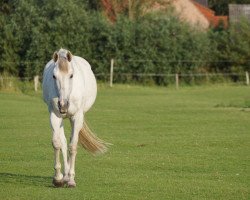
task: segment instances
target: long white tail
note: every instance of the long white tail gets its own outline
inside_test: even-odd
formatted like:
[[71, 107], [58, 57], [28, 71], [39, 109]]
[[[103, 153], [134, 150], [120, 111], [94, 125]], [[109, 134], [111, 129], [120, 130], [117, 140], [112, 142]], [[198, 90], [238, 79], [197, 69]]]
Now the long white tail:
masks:
[[98, 138], [90, 129], [87, 125], [87, 124], [84, 120], [84, 124], [82, 129], [80, 130], [79, 135], [79, 141], [80, 143], [83, 147], [84, 148], [91, 153], [95, 155], [100, 154], [102, 154], [106, 152], [107, 151], [107, 147], [108, 143]]

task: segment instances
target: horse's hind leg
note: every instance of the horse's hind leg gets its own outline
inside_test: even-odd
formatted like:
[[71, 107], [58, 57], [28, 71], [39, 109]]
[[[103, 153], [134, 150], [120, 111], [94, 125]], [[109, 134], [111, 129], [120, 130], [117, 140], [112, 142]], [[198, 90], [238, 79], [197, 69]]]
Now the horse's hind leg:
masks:
[[55, 174], [53, 180], [53, 184], [57, 187], [62, 187], [64, 184], [63, 180], [63, 176], [61, 172], [60, 153], [61, 146], [60, 134], [60, 130], [62, 126], [62, 119], [57, 117], [53, 112], [51, 112], [50, 117], [51, 126], [53, 135], [52, 138], [52, 143], [54, 150], [54, 164]]

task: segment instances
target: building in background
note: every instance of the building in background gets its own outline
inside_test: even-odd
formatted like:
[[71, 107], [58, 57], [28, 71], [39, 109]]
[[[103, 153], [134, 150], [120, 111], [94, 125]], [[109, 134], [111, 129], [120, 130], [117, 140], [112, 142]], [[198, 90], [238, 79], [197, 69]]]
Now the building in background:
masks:
[[[228, 16], [216, 16], [214, 11], [208, 8], [208, 0], [166, 0], [167, 4], [161, 3], [154, 3], [150, 9], [144, 9], [147, 11], [144, 13], [159, 11], [163, 11], [170, 6], [174, 7], [179, 18], [184, 21], [188, 23], [192, 26], [204, 31], [210, 28], [210, 27], [215, 28], [221, 25], [225, 28], [229, 27], [228, 26]], [[112, 3], [112, 0], [102, 0], [102, 4], [104, 9], [104, 12], [109, 19], [114, 23], [118, 14], [127, 9], [128, 5], [128, 1], [124, 0], [114, 6], [114, 3]]]
[[181, 19], [187, 22], [193, 26], [195, 26], [202, 30], [206, 30], [211, 27], [215, 28], [221, 25], [225, 28], [229, 27], [228, 26], [228, 16], [216, 16], [214, 11], [207, 7], [208, 5], [208, 1], [206, 0], [174, 0], [173, 4], [177, 12]]
[[250, 22], [250, 4], [229, 4], [229, 19], [230, 23], [233, 23], [238, 22], [241, 18], [245, 18], [249, 20]]
[[209, 20], [206, 17], [198, 8], [197, 5], [201, 5], [191, 0], [175, 0], [172, 5], [175, 9], [177, 14], [181, 20], [186, 22], [190, 24], [192, 26], [198, 28], [196, 29], [204, 30], [208, 29], [210, 26]]
[[[215, 15], [215, 11], [212, 10], [205, 6], [203, 5], [208, 5], [208, 4], [207, 0], [197, 0], [193, 2], [200, 12], [205, 16], [209, 23], [209, 26], [215, 28], [219, 26], [224, 26], [222, 27], [227, 28], [228, 26], [228, 16], [219, 16]], [[201, 2], [203, 3], [200, 3]]]

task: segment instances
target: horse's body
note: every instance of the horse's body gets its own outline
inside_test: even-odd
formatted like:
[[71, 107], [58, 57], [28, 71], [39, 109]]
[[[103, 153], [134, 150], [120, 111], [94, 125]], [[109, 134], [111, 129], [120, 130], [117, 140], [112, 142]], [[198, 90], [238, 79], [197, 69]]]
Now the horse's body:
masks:
[[[77, 56], [73, 56], [68, 50], [60, 49], [59, 51], [54, 53], [53, 58], [45, 67], [43, 77], [43, 94], [44, 100], [48, 106], [52, 131], [53, 135], [52, 142], [55, 152], [55, 175], [53, 180], [54, 186], [63, 186], [66, 182], [70, 188], [76, 186], [74, 178], [75, 176], [75, 160], [77, 149], [78, 137], [83, 147], [93, 153], [104, 152], [106, 148], [105, 144], [95, 136], [91, 132], [84, 123], [84, 115], [92, 106], [95, 100], [97, 92], [97, 87], [94, 75], [88, 62], [82, 58]], [[69, 160], [67, 156], [67, 141], [64, 134], [63, 122], [63, 118], [69, 118], [72, 126], [72, 130], [69, 148]], [[64, 162], [64, 176], [61, 172], [60, 155], [60, 150], [62, 151]]]

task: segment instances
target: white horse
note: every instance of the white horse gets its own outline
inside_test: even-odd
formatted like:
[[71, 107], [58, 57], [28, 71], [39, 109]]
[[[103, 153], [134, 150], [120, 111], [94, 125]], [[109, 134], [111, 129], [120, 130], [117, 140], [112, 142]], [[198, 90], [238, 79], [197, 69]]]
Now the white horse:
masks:
[[[65, 183], [69, 187], [76, 187], [75, 178], [75, 161], [77, 150], [78, 139], [84, 148], [94, 154], [99, 153], [103, 153], [107, 150], [106, 143], [95, 136], [89, 129], [84, 121], [84, 115], [91, 107], [96, 99], [97, 91], [96, 79], [88, 62], [82, 58], [77, 56], [73, 56], [69, 50], [61, 49], [53, 54], [53, 59], [46, 64], [43, 76], [43, 97], [48, 107], [50, 115], [50, 121], [53, 135], [52, 140], [52, 144], [54, 148], [55, 160], [54, 168], [55, 170], [55, 174], [53, 180], [53, 184], [57, 187], [62, 187]], [[69, 118], [72, 126], [72, 130], [69, 147], [69, 159], [67, 156], [67, 141], [64, 134], [63, 121], [64, 118]], [[64, 174], [61, 174], [60, 149], [62, 152], [64, 163]]]

